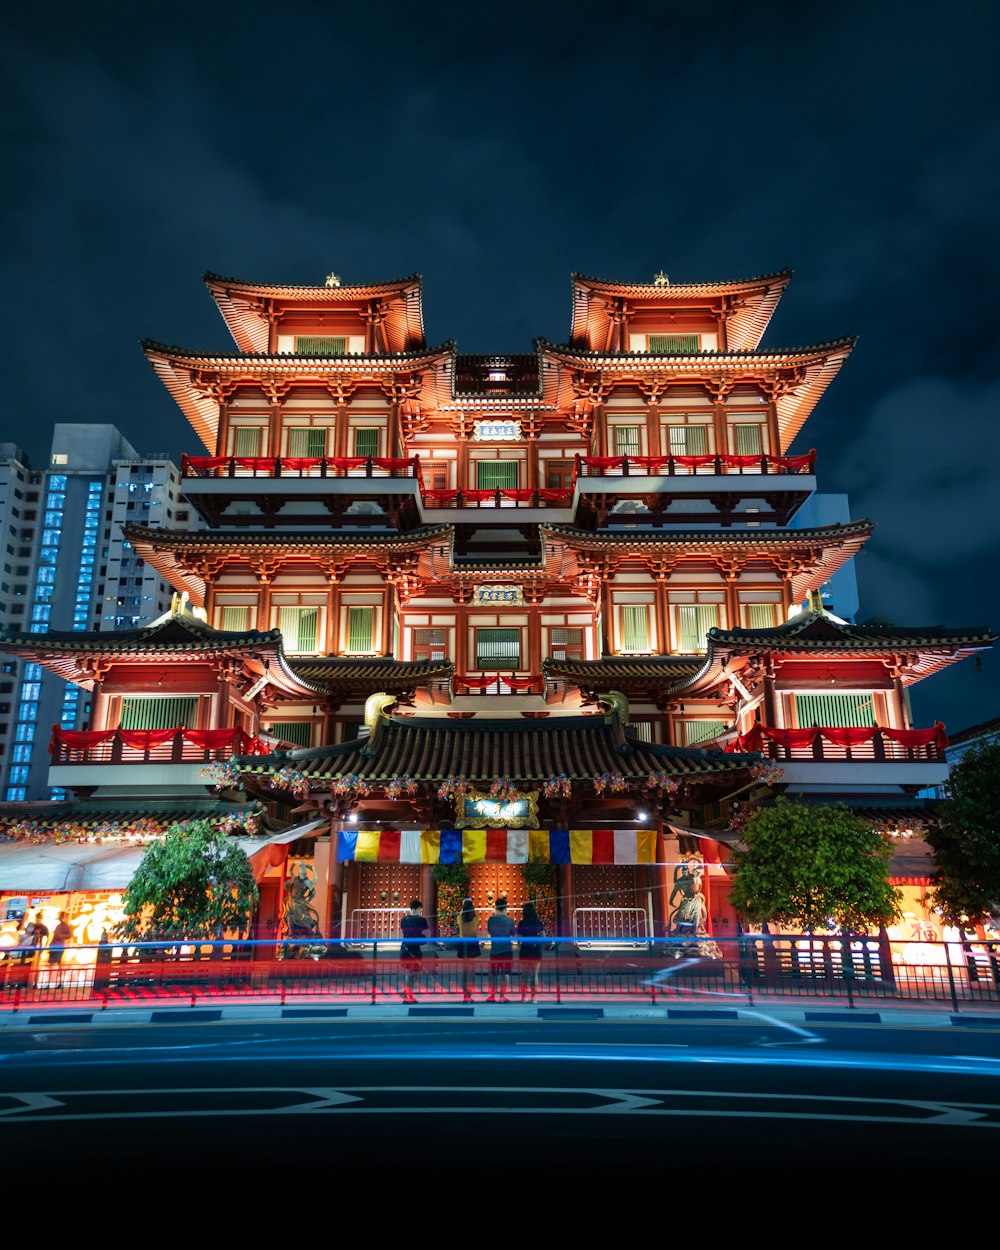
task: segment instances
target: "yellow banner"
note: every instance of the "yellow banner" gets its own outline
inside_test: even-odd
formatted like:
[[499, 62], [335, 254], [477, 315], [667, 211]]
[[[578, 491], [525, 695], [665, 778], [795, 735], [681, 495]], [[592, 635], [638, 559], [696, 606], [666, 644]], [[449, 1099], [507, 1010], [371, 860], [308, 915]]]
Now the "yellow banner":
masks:
[[487, 846], [487, 831], [483, 829], [467, 829], [462, 832], [463, 863], [472, 863], [485, 862]]
[[421, 836], [421, 862], [427, 864], [434, 864], [440, 861], [440, 830], [432, 831], [422, 831]]

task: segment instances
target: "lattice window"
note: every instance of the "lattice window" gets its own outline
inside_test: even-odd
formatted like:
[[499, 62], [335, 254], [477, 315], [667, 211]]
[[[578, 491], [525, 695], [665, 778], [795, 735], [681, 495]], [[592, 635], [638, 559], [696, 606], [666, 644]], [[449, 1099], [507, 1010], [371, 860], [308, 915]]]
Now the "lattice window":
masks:
[[319, 609], [314, 607], [279, 607], [279, 627], [283, 636], [285, 650], [290, 653], [306, 653], [315, 652], [317, 648]]
[[808, 728], [813, 726], [828, 727], [868, 727], [876, 724], [873, 694], [861, 693], [844, 693], [840, 694], [795, 694], [794, 698], [797, 723], [800, 728]]
[[680, 745], [687, 746], [694, 746], [714, 739], [726, 729], [726, 721], [718, 719], [691, 719], [676, 722], [680, 738]]
[[735, 454], [740, 455], [761, 455], [763, 451], [762, 432], [759, 424], [738, 424], [733, 426], [735, 446]]
[[247, 630], [249, 626], [249, 608], [245, 606], [223, 606], [220, 611], [220, 628], [225, 631], [242, 632]]
[[639, 456], [641, 452], [641, 440], [640, 427], [631, 425], [617, 425], [613, 427], [615, 432], [615, 454], [621, 456]]
[[630, 727], [636, 737], [641, 741], [653, 743], [653, 726], [651, 721], [630, 721]]
[[671, 455], [708, 455], [708, 435], [707, 426], [699, 424], [690, 425], [668, 425], [669, 443], [669, 451]]
[[197, 696], [185, 697], [168, 697], [158, 698], [126, 697], [122, 699], [119, 728], [132, 730], [151, 729], [163, 729], [177, 727], [195, 728], [197, 721]]
[[746, 616], [746, 625], [752, 629], [771, 629], [777, 625], [777, 605], [770, 603], [751, 603], [743, 605]]
[[647, 338], [647, 350], [652, 353], [663, 354], [681, 354], [698, 352], [700, 348], [700, 336], [696, 334], [649, 334]]
[[583, 628], [553, 628], [550, 632], [550, 654], [553, 659], [583, 659], [584, 633]]
[[477, 465], [477, 489], [490, 490], [516, 489], [518, 485], [518, 462], [511, 460], [478, 460]]
[[374, 629], [375, 611], [373, 606], [350, 606], [347, 610], [347, 645], [346, 650], [350, 653], [359, 653], [368, 654], [374, 650]]
[[354, 457], [374, 457], [379, 455], [379, 438], [380, 432], [378, 427], [355, 427], [354, 432]]
[[234, 427], [234, 455], [241, 457], [255, 457], [260, 455], [261, 437], [262, 432], [260, 427]]
[[415, 660], [437, 660], [446, 658], [447, 650], [447, 630], [443, 628], [422, 628], [413, 630], [413, 654]]
[[338, 356], [347, 354], [347, 336], [295, 336], [295, 349], [297, 354], [315, 356]]
[[311, 746], [312, 722], [278, 722], [269, 726], [268, 732], [275, 737], [300, 747], [307, 747]]
[[678, 648], [681, 653], [697, 653], [706, 651], [706, 635], [708, 630], [718, 625], [718, 607], [714, 605], [675, 605], [677, 618]]
[[622, 605], [620, 609], [621, 651], [650, 651], [649, 607], [645, 605]]
[[521, 631], [517, 628], [478, 628], [476, 632], [476, 667], [482, 670], [515, 670], [520, 668]]
[[326, 429], [320, 428], [295, 427], [288, 431], [288, 456], [306, 458], [323, 457], [326, 452]]

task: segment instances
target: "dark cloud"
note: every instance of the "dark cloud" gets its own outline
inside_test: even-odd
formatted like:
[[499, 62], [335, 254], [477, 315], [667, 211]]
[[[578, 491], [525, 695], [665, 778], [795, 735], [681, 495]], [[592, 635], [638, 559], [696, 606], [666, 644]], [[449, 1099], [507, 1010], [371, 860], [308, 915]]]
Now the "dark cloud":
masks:
[[[997, 352], [993, 304], [1000, 277], [996, 207], [1000, 200], [1000, 117], [994, 85], [1000, 10], [990, 3], [678, 4], [458, 6], [190, 3], [180, 0], [163, 11], [103, 2], [51, 11], [21, 6], [8, 17], [4, 68], [5, 258], [0, 271], [7, 317], [6, 429], [42, 460], [54, 420], [112, 420], [142, 449], [178, 452], [194, 439], [134, 345], [143, 335], [198, 348], [225, 347], [226, 329], [197, 281], [205, 268], [262, 280], [312, 282], [334, 268], [350, 281], [424, 272], [426, 329], [432, 342], [455, 337], [464, 351], [527, 350], [536, 334], [559, 340], [568, 332], [570, 271], [641, 280], [663, 267], [678, 281], [737, 276], [791, 266], [797, 270], [766, 341], [791, 346], [857, 332], [861, 343], [799, 438], [818, 449], [821, 485], [850, 492], [855, 515], [870, 514], [880, 525], [859, 564], [863, 611], [911, 623], [1000, 621], [996, 570]], [[954, 726], [997, 714], [1000, 691], [991, 659], [978, 680], [964, 664], [915, 693], [921, 716], [942, 710]]]

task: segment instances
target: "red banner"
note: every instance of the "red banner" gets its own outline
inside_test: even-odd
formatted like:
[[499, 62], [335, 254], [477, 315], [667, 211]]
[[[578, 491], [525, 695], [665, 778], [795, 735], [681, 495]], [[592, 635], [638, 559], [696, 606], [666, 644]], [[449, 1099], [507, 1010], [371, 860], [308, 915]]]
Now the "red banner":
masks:
[[316, 468], [323, 465], [323, 457], [280, 457], [280, 464], [282, 471], [286, 470], [290, 470], [294, 472], [300, 472]]
[[457, 677], [454, 679], [457, 684], [465, 686], [471, 689], [480, 690], [484, 690], [497, 683], [499, 679], [498, 675], [491, 676], [469, 676]]
[[875, 727], [824, 727], [820, 731], [822, 737], [834, 745], [845, 747], [853, 747], [871, 742], [874, 738], [877, 731]]
[[763, 736], [781, 746], [788, 747], [794, 749], [812, 746], [819, 731], [815, 728], [801, 729], [781, 729], [761, 726], [761, 732]]
[[163, 729], [129, 730], [120, 729], [116, 732], [123, 745], [131, 749], [146, 751], [157, 748], [173, 740], [179, 731], [175, 728]]
[[211, 471], [228, 466], [230, 458], [226, 456], [209, 457], [205, 456], [183, 456], [182, 461], [182, 469], [189, 467], [196, 470]]
[[933, 744], [943, 751], [947, 746], [948, 742], [944, 724], [939, 721], [931, 729], [915, 729], [905, 730], [882, 728], [881, 732], [883, 736], [906, 747], [914, 747], [925, 746]]

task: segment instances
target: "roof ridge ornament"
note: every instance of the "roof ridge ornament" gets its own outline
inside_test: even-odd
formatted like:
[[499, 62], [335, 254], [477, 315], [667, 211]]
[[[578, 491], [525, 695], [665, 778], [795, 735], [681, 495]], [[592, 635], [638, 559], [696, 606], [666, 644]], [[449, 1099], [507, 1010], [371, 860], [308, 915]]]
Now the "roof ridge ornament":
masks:
[[339, 288], [341, 285], [341, 279], [336, 273], [331, 271], [326, 277], [324, 284], [327, 288]]
[[658, 287], [668, 287], [670, 284], [669, 276], [661, 269], [654, 277], [654, 285]]

